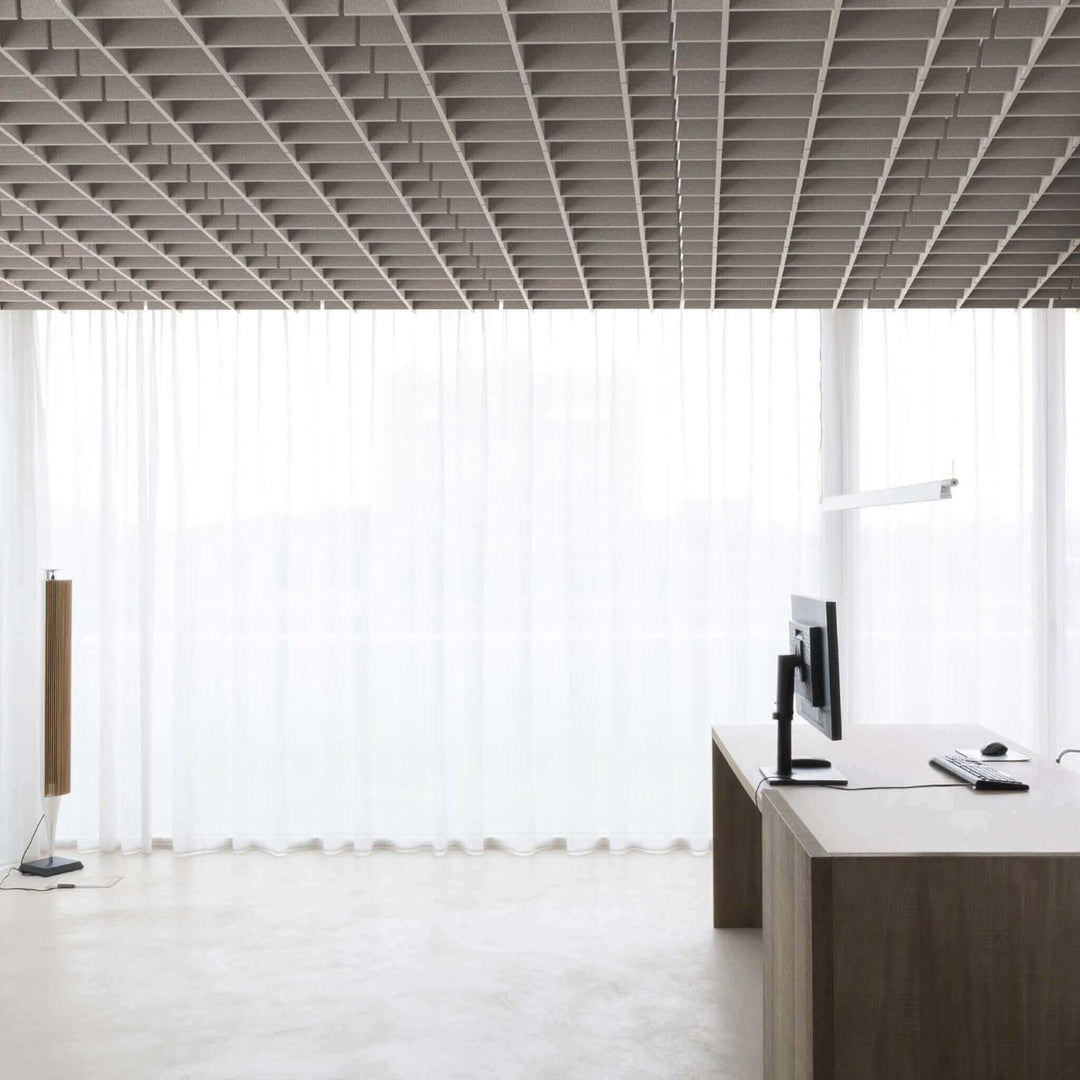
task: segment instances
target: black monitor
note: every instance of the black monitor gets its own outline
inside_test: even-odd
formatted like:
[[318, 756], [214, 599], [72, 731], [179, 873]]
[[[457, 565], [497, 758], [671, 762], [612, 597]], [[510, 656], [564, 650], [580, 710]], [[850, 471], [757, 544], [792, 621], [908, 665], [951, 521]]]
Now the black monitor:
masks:
[[795, 711], [831, 740], [840, 740], [842, 731], [836, 602], [793, 595], [791, 599], [792, 616], [788, 629], [788, 652], [778, 655], [776, 711], [772, 714], [778, 725], [778, 750], [776, 766], [761, 766], [762, 776], [772, 784], [844, 785], [848, 781], [832, 768], [830, 761], [818, 758], [791, 758], [791, 725]]

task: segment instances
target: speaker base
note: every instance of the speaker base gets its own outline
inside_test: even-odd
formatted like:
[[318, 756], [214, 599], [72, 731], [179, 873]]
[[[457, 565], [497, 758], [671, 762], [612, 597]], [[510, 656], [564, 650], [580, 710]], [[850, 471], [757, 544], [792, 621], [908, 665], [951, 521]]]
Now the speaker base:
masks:
[[83, 864], [78, 860], [55, 856], [51, 856], [20, 864], [19, 872], [26, 875], [47, 877], [83, 869]]

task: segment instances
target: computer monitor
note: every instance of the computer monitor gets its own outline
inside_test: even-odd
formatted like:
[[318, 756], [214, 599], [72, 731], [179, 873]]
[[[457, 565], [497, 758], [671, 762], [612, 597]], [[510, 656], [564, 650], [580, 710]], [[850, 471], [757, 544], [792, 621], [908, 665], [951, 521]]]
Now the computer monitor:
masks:
[[777, 760], [775, 766], [761, 766], [762, 776], [772, 784], [844, 785], [848, 781], [831, 766], [831, 762], [818, 758], [791, 758], [791, 725], [795, 711], [831, 740], [839, 740], [842, 734], [837, 619], [835, 602], [794, 595], [790, 598], [792, 614], [788, 629], [788, 652], [778, 656], [776, 713], [772, 714], [778, 725]]
[[789, 625], [789, 643], [794, 654], [799, 649], [801, 661], [795, 668], [795, 711], [833, 741], [842, 738], [838, 639], [836, 602], [794, 595], [791, 599], [791, 621]]

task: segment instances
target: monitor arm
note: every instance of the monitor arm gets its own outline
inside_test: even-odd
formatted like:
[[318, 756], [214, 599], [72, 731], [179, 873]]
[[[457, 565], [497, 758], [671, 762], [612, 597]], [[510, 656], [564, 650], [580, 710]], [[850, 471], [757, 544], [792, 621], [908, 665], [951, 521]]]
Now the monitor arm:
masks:
[[792, 776], [791, 731], [794, 709], [795, 674], [802, 664], [802, 654], [790, 653], [779, 655], [777, 659], [777, 676], [776, 709], [773, 714], [773, 719], [777, 721], [777, 758], [776, 773], [780, 776], [787, 777]]

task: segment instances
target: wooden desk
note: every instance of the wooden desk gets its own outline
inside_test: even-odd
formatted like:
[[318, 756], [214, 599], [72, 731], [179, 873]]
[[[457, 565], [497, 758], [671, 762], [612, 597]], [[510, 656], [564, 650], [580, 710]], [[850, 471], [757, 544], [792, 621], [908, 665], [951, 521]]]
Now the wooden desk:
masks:
[[[763, 926], [765, 1080], [1005, 1080], [1054, 1080], [1080, 1077], [1080, 776], [1040, 755], [999, 767], [1032, 785], [1028, 793], [976, 793], [958, 781], [946, 788], [870, 791], [762, 786], [755, 806], [758, 766], [775, 758], [775, 731], [769, 726], [713, 728], [714, 926]], [[840, 743], [830, 743], [805, 723], [792, 729], [795, 755], [829, 757], [852, 786], [949, 783], [951, 777], [927, 765], [933, 754], [982, 745], [999, 735], [977, 726], [851, 726]]]

